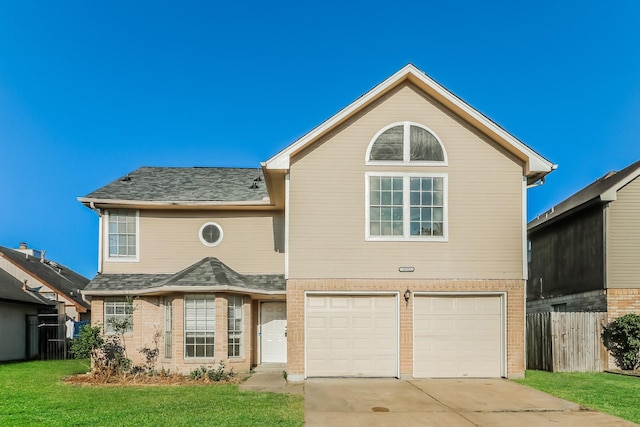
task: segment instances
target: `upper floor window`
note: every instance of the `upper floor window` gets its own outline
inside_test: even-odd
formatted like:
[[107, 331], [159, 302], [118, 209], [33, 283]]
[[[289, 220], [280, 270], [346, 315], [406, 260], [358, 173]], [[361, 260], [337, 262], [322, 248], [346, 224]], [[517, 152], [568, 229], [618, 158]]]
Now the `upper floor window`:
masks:
[[129, 260], [138, 260], [138, 212], [131, 210], [115, 210], [108, 212], [108, 258], [120, 261]]
[[426, 127], [416, 123], [407, 121], [392, 124], [384, 128], [375, 135], [367, 151], [367, 164], [392, 164], [396, 163], [430, 165], [447, 165], [447, 157], [443, 146], [435, 134]]
[[214, 222], [207, 222], [200, 227], [199, 234], [200, 241], [205, 245], [211, 247], [216, 246], [221, 243], [223, 236], [223, 231], [220, 225]]
[[447, 241], [447, 174], [366, 173], [366, 182], [367, 208], [366, 215], [366, 240], [424, 240]]

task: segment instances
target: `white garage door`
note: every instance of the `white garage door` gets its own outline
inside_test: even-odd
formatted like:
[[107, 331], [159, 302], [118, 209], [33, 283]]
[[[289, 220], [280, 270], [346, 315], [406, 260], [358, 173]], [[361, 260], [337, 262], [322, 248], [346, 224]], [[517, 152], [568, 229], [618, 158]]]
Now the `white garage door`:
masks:
[[398, 329], [397, 300], [396, 296], [386, 295], [375, 296], [369, 295], [308, 295], [306, 306], [306, 375], [310, 377], [342, 376], [357, 377], [396, 377], [398, 373]]
[[414, 377], [436, 378], [441, 377], [501, 377], [502, 333], [502, 305], [500, 296], [425, 296], [417, 295], [414, 300]]

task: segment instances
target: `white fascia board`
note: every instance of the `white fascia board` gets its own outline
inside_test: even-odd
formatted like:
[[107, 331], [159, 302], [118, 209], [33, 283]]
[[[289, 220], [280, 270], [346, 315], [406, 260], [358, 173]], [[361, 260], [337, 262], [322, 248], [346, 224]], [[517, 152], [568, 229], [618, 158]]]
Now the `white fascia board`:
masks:
[[414, 77], [413, 82], [419, 84], [423, 90], [441, 101], [454, 107], [466, 115], [471, 122], [475, 122], [524, 155], [527, 159], [527, 174], [548, 173], [555, 169], [555, 165], [544, 158], [478, 111], [446, 89], [413, 65], [408, 64], [397, 72], [311, 131], [265, 162], [267, 169], [290, 169], [290, 156], [302, 148], [307, 144], [333, 127], [351, 115], [405, 78]]

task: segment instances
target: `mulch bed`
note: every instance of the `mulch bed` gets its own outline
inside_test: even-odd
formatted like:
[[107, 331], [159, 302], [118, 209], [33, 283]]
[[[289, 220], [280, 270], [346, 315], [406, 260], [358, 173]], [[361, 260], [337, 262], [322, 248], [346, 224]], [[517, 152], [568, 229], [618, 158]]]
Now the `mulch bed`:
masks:
[[97, 377], [89, 373], [71, 376], [64, 379], [64, 383], [80, 386], [171, 386], [194, 385], [236, 384], [242, 382], [238, 376], [226, 381], [215, 382], [208, 379], [192, 380], [187, 376], [175, 374], [161, 376], [135, 375], [124, 375], [112, 376], [108, 378]]

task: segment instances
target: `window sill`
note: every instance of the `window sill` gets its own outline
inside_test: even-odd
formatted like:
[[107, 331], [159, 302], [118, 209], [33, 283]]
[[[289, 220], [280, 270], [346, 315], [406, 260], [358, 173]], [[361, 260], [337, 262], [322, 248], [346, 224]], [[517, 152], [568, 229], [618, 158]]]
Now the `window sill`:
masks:
[[200, 358], [194, 357], [184, 357], [182, 361], [186, 364], [197, 364], [208, 363], [212, 364], [216, 362], [216, 358], [214, 357], [198, 357]]
[[122, 257], [120, 258], [105, 258], [105, 262], [122, 262], [126, 263], [139, 262], [139, 257]]
[[365, 238], [366, 241], [379, 242], [448, 242], [448, 237], [442, 236], [444, 237], [416, 237], [412, 238], [398, 237], [377, 237], [379, 236], [372, 237], [370, 236]]

